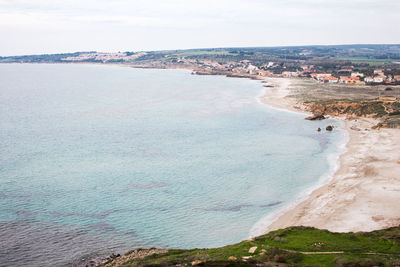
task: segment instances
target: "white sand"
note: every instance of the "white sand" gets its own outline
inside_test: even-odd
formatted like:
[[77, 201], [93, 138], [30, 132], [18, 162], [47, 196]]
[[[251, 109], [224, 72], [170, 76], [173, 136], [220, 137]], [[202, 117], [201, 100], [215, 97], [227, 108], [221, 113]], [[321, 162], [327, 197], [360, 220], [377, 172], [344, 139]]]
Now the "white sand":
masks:
[[[347, 152], [340, 156], [340, 167], [329, 183], [312, 192], [309, 197], [294, 208], [275, 218], [274, 222], [268, 226], [265, 232], [295, 225], [311, 226], [336, 232], [361, 231], [370, 231], [400, 225], [400, 163], [400, 129], [388, 129], [372, 130], [371, 126], [376, 125], [377, 121], [372, 119], [360, 118], [359, 119], [345, 122], [345, 128], [349, 134], [349, 141], [347, 145]], [[288, 99], [290, 80], [281, 78], [267, 80], [275, 85], [272, 89], [268, 88], [260, 100], [264, 103], [277, 108], [283, 108], [291, 110], [296, 110], [294, 101]]]

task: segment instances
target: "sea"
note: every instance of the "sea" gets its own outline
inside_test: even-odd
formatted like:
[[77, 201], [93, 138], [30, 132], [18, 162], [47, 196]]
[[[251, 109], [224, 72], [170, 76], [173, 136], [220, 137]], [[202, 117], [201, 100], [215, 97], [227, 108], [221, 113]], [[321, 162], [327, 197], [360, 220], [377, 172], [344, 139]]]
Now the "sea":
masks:
[[206, 248], [222, 246], [238, 242], [263, 231], [256, 225], [266, 226], [282, 210], [293, 204], [312, 188], [328, 180], [337, 165], [337, 158], [345, 138], [342, 130], [325, 131], [326, 125], [342, 126], [337, 120], [307, 121], [304, 114], [274, 109], [261, 103], [258, 97], [266, 88], [257, 80], [219, 76], [192, 75], [188, 70], [133, 69], [129, 67], [74, 64], [0, 64], [0, 266], [69, 266], [86, 265], [90, 260], [138, 248]]

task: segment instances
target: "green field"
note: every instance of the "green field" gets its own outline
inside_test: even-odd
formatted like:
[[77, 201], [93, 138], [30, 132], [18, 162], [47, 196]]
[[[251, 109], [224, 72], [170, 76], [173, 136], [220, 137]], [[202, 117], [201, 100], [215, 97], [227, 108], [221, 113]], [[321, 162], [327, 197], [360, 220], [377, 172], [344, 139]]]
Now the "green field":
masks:
[[351, 61], [351, 62], [356, 64], [365, 63], [369, 64], [371, 66], [378, 66], [383, 65], [389, 63], [391, 63], [395, 60], [389, 59], [376, 59], [357, 57], [346, 57], [342, 58], [332, 58], [330, 59], [338, 60]]
[[[268, 266], [273, 263], [278, 263], [285, 266], [400, 266], [400, 227], [366, 233], [333, 233], [326, 230], [319, 230], [314, 228], [298, 227], [293, 227], [272, 232], [256, 238], [220, 248], [208, 249], [171, 250], [163, 254], [156, 254], [140, 259], [132, 259], [126, 262], [121, 266], [192, 266], [192, 263], [196, 262], [203, 266]], [[256, 249], [253, 253], [249, 252], [250, 248]]]

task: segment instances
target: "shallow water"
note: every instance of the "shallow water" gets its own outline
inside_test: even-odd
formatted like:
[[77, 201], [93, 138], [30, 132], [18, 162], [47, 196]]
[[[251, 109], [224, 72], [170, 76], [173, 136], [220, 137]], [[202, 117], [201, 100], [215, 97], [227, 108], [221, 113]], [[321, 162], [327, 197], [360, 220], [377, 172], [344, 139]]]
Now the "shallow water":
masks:
[[54, 266], [83, 262], [90, 258], [139, 247], [169, 247], [184, 248], [221, 246], [248, 238], [252, 226], [263, 217], [295, 200], [303, 191], [317, 183], [319, 178], [330, 169], [327, 156], [338, 151], [337, 145], [343, 137], [340, 131], [317, 133], [316, 128], [339, 123], [334, 121], [304, 121], [304, 115], [276, 110], [259, 103], [256, 98], [263, 88], [260, 82], [246, 79], [190, 75], [189, 71], [136, 69], [109, 66], [13, 64], [0, 66], [0, 264], [21, 266], [28, 265]]

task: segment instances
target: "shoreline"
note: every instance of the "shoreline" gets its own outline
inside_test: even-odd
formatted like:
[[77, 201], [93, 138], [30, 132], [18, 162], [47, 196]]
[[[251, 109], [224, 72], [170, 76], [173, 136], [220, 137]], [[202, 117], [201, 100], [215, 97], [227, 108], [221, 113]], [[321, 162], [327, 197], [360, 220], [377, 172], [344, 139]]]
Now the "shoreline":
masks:
[[[383, 128], [374, 130], [370, 128], [378, 124], [378, 120], [370, 118], [356, 118], [348, 121], [343, 114], [342, 116], [328, 116], [341, 121], [345, 124], [340, 128], [347, 133], [347, 139], [344, 144], [338, 144], [345, 146], [342, 151], [334, 154], [337, 167], [332, 173], [326, 172], [323, 176], [329, 175], [327, 179], [320, 179], [316, 185], [304, 192], [292, 203], [269, 216], [275, 216], [259, 235], [290, 226], [309, 226], [329, 230], [333, 232], [368, 231], [378, 230], [400, 225], [400, 209], [396, 209], [396, 205], [400, 200], [400, 174], [398, 178], [395, 173], [400, 173], [400, 152], [400, 129], [393, 129]], [[261, 95], [257, 97], [258, 101], [275, 109], [290, 112], [300, 113], [306, 116], [312, 115], [303, 105], [290, 96], [290, 86], [292, 82], [290, 78], [274, 77], [265, 77], [248, 74], [231, 74], [223, 72], [217, 73], [200, 72], [196, 67], [184, 67], [176, 66], [172, 68], [163, 68], [152, 66], [144, 66], [125, 64], [109, 64], [83, 63], [90, 65], [109, 65], [121, 67], [128, 67], [138, 69], [178, 69], [194, 72], [198, 75], [221, 75], [230, 78], [245, 78], [267, 82], [271, 87], [266, 87]], [[379, 182], [384, 192], [380, 191], [373, 186], [375, 182]], [[383, 166], [371, 167], [375, 163]], [[375, 145], [384, 145], [382, 149]], [[360, 144], [359, 139], [365, 140]], [[364, 219], [354, 220], [361, 217]], [[339, 212], [343, 216], [338, 216]], [[364, 206], [368, 207], [363, 210]], [[371, 144], [375, 144], [373, 148]], [[386, 154], [390, 154], [388, 158]]]
[[[351, 120], [346, 120], [342, 117], [331, 117], [344, 122], [343, 130], [347, 132], [348, 138], [344, 151], [338, 155], [337, 166], [329, 180], [322, 179], [315, 187], [305, 192], [293, 203], [261, 219], [252, 229], [252, 237], [291, 226], [309, 226], [336, 232], [353, 232], [377, 230], [400, 225], [400, 210], [395, 208], [400, 199], [400, 163], [400, 153], [400, 129], [388, 129], [384, 128], [372, 131], [371, 127], [377, 124], [377, 120], [369, 118], [358, 118]], [[265, 90], [259, 101], [274, 108], [308, 114], [294, 99], [289, 99], [290, 89], [290, 80], [282, 78], [266, 78], [266, 82], [272, 82], [275, 86]]]

